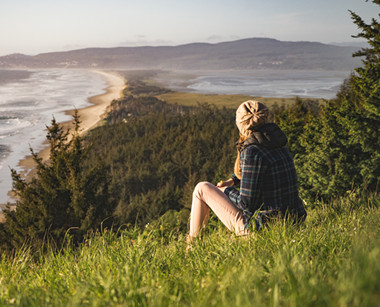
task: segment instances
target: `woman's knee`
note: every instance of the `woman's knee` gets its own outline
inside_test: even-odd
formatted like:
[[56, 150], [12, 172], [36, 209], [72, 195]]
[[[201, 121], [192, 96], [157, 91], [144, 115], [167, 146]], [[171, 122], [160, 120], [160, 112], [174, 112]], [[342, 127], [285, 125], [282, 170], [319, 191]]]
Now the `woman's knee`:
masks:
[[199, 197], [204, 193], [204, 191], [208, 190], [209, 188], [212, 184], [206, 181], [202, 182], [199, 182], [195, 187], [193, 193], [194, 196]]

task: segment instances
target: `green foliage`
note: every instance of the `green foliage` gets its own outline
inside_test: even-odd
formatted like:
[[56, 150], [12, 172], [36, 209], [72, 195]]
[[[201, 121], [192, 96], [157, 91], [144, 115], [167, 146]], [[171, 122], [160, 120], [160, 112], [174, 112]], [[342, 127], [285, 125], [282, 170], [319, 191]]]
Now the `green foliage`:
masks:
[[185, 108], [180, 106], [174, 105], [169, 105], [165, 103], [165, 101], [160, 100], [152, 96], [136, 96], [128, 95], [118, 100], [114, 100], [111, 105], [111, 108], [107, 115], [106, 119], [108, 123], [113, 124], [117, 123], [121, 121], [126, 122], [130, 117], [145, 116], [149, 115], [154, 116], [155, 113], [181, 113]]
[[[358, 115], [355, 119], [356, 126], [352, 124], [351, 132], [357, 129], [357, 124], [361, 125], [361, 133], [353, 133], [355, 142], [360, 145], [363, 152], [367, 155], [371, 155], [371, 158], [361, 162], [362, 169], [361, 173], [368, 185], [373, 186], [379, 184], [380, 164], [380, 153], [379, 149], [380, 139], [380, 24], [378, 20], [372, 19], [371, 23], [367, 24], [356, 14], [351, 12], [353, 20], [361, 31], [357, 36], [367, 40], [369, 47], [355, 53], [354, 56], [363, 57], [363, 66], [356, 69], [357, 74], [352, 76], [352, 86], [358, 101], [357, 108]], [[380, 6], [380, 0], [373, 0], [372, 2]]]
[[191, 199], [192, 191], [198, 181], [207, 181], [216, 182], [230, 175], [235, 156], [234, 145], [238, 137], [234, 121], [234, 111], [221, 109], [207, 105], [202, 105], [198, 107], [186, 108], [168, 104], [153, 97], [130, 96], [114, 103], [108, 117], [108, 122], [113, 124], [100, 127], [92, 131], [86, 141], [93, 144], [86, 163], [90, 166], [100, 160], [106, 165], [107, 172], [112, 179], [110, 189], [118, 203], [115, 214], [119, 224], [136, 224], [143, 226], [155, 219], [170, 209], [178, 210], [191, 205]]
[[314, 117], [319, 115], [320, 107], [321, 107], [318, 101], [314, 100], [308, 100], [304, 99], [302, 100], [297, 96], [294, 104], [286, 107], [282, 106], [283, 107], [274, 106], [272, 109], [273, 117], [273, 121], [279, 125], [286, 135], [288, 139], [288, 148], [295, 158], [300, 155], [304, 155], [304, 149], [301, 144], [300, 140], [300, 136], [304, 133], [304, 128]]
[[[357, 75], [353, 75], [355, 90], [359, 96], [361, 101], [361, 107], [366, 110], [369, 117], [379, 118], [380, 114], [379, 103], [380, 105], [380, 25], [379, 21], [373, 18], [370, 24], [366, 24], [364, 20], [355, 13], [351, 11], [351, 15], [354, 22], [361, 31], [356, 37], [358, 37], [366, 39], [369, 46], [368, 48], [364, 48], [354, 54], [355, 57], [364, 57], [363, 62], [364, 66], [356, 69]], [[380, 5], [380, 0], [372, 0], [373, 3]]]
[[136, 79], [132, 79], [132, 80], [129, 79], [127, 86], [124, 90], [123, 92], [125, 96], [130, 95], [136, 96], [143, 95], [151, 96], [160, 95], [171, 92], [170, 90], [160, 87], [152, 85], [148, 85], [144, 82], [140, 80]]
[[[380, 153], [379, 149], [380, 139], [380, 39], [380, 25], [378, 21], [373, 19], [371, 24], [367, 25], [359, 16], [351, 12], [353, 20], [362, 31], [358, 36], [367, 39], [370, 48], [364, 48], [353, 56], [364, 56], [363, 67], [356, 68], [356, 72], [342, 86], [335, 99], [328, 101], [320, 115], [305, 126], [305, 131], [300, 137], [300, 144], [304, 149], [304, 155], [296, 161], [303, 197], [310, 199], [321, 197], [326, 199], [340, 195], [353, 188], [367, 188], [371, 190], [377, 190], [380, 177]], [[378, 0], [373, 3], [380, 4]]]
[[[363, 178], [360, 173], [360, 161], [365, 161], [371, 157], [367, 154], [363, 153], [358, 145], [354, 143], [348, 127], [342, 120], [342, 110], [345, 106], [342, 103], [336, 104], [330, 100], [322, 110], [320, 116], [314, 118], [304, 127], [304, 131], [300, 138], [300, 144], [304, 149], [304, 155], [300, 156], [295, 162], [298, 170], [303, 196], [307, 198], [315, 198], [316, 196], [324, 198], [330, 198], [344, 193], [348, 190], [352, 189], [352, 185], [356, 185], [363, 184]], [[347, 117], [349, 111], [343, 113]]]
[[89, 230], [95, 229], [101, 225], [104, 220], [110, 217], [114, 206], [108, 190], [108, 180], [100, 165], [84, 170], [83, 163], [87, 150], [83, 147], [81, 138], [78, 133], [80, 122], [76, 113], [73, 120], [74, 128], [73, 134], [69, 136], [69, 131], [65, 132], [53, 118], [51, 127], [48, 127], [47, 139], [50, 145], [50, 159], [48, 163], [44, 163], [32, 150], [33, 157], [36, 164], [37, 175], [29, 182], [25, 181], [16, 171], [12, 169], [13, 189], [17, 196], [16, 210], [4, 210], [6, 221], [1, 230], [1, 236], [6, 236], [8, 241], [2, 242], [2, 249], [20, 249], [25, 243], [38, 250], [43, 245], [53, 244], [60, 247], [67, 233], [72, 236], [74, 242], [79, 242]]
[[62, 306], [260, 306], [378, 306], [380, 283], [379, 198], [377, 194], [359, 192], [349, 194], [332, 202], [315, 204], [313, 210], [309, 205], [308, 218], [302, 227], [289, 226], [281, 220], [275, 221], [261, 233], [254, 233], [246, 238], [235, 238], [219, 223], [211, 225], [212, 230], [204, 235], [203, 239], [195, 242], [189, 252], [185, 253], [185, 237], [177, 231], [177, 222], [169, 223], [170, 217], [178, 218], [170, 212], [158, 225], [150, 225], [142, 231], [133, 228], [117, 231], [106, 231], [92, 235], [77, 249], [67, 242], [67, 247], [60, 252], [52, 251], [36, 260], [28, 249], [19, 252], [11, 259], [4, 257], [0, 259], [0, 305], [41, 306], [45, 305]]

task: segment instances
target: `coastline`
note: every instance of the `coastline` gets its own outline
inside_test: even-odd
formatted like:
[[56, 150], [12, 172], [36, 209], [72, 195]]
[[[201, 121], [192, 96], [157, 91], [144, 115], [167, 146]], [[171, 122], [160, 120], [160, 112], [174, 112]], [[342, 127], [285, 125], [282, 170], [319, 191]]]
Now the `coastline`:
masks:
[[[116, 72], [109, 71], [93, 70], [93, 72], [100, 74], [106, 80], [107, 86], [104, 88], [102, 93], [88, 98], [88, 101], [91, 105], [77, 110], [81, 121], [80, 134], [82, 135], [93, 128], [95, 128], [101, 121], [103, 116], [106, 112], [112, 101], [121, 97], [122, 91], [125, 87], [126, 83], [126, 79], [121, 75]], [[19, 161], [18, 166], [22, 168], [21, 174], [29, 181], [35, 174], [34, 170], [35, 166], [32, 155], [27, 155]], [[43, 159], [45, 163], [49, 158], [49, 148], [46, 142], [43, 149], [37, 155]], [[72, 121], [60, 122], [58, 123], [66, 130], [72, 128]], [[75, 111], [75, 108], [64, 113], [68, 115], [73, 115]], [[8, 191], [8, 195], [12, 197], [12, 191]], [[2, 219], [0, 209], [0, 223]], [[2, 203], [0, 207], [4, 207]]]

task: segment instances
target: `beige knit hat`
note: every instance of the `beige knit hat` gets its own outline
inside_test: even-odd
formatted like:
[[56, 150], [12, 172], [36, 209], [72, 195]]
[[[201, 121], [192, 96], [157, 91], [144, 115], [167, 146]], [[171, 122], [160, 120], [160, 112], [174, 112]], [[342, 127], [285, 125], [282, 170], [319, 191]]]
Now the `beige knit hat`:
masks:
[[247, 137], [255, 130], [267, 122], [268, 114], [268, 108], [263, 104], [257, 101], [250, 100], [242, 103], [238, 108], [236, 112], [236, 124], [240, 132], [243, 136]]

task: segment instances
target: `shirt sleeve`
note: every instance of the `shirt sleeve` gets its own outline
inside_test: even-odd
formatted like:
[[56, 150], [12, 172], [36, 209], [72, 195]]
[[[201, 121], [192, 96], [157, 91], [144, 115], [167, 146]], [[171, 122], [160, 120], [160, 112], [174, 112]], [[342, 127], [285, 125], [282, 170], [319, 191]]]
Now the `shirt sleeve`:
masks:
[[234, 183], [234, 185], [239, 185], [240, 183], [240, 179], [237, 179], [239, 178], [235, 175], [237, 174], [232, 174], [232, 176], [231, 177]]
[[253, 212], [258, 209], [262, 205], [260, 200], [261, 196], [260, 192], [264, 174], [266, 170], [266, 166], [263, 162], [261, 157], [253, 150], [250, 148], [246, 148], [241, 154], [241, 164], [242, 174], [240, 182], [240, 191], [239, 191], [232, 187], [225, 188], [225, 193], [229, 198], [239, 209], [243, 210], [247, 210]]

